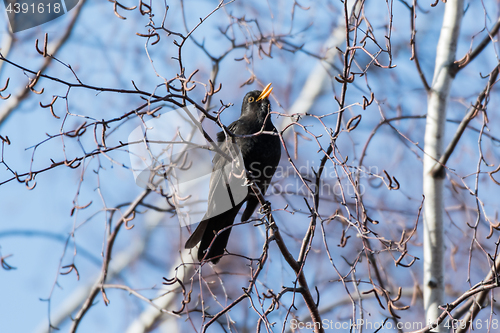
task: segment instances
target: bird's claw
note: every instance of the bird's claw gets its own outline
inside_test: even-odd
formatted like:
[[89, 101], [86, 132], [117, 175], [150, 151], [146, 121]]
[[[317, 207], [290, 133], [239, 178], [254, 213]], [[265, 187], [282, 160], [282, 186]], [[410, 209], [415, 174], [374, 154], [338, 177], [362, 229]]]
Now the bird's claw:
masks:
[[261, 214], [265, 215], [270, 212], [271, 207], [271, 203], [269, 201], [265, 201], [265, 203], [260, 207], [259, 212]]

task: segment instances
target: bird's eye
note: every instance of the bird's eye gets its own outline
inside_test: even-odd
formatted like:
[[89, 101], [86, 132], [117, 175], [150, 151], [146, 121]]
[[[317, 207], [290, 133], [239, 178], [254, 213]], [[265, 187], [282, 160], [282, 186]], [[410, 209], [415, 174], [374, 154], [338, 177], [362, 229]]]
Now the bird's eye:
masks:
[[249, 103], [255, 102], [253, 101], [255, 100], [254, 97], [249, 97], [248, 100]]

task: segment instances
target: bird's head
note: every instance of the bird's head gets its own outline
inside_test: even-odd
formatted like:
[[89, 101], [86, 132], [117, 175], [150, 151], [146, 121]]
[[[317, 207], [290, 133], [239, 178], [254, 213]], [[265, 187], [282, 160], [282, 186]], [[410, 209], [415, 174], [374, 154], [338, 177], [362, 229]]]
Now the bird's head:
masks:
[[264, 89], [263, 91], [255, 90], [247, 93], [244, 98], [242, 105], [241, 115], [250, 115], [255, 116], [263, 121], [266, 117], [270, 110], [270, 103], [268, 97], [271, 93], [273, 89], [270, 82]]

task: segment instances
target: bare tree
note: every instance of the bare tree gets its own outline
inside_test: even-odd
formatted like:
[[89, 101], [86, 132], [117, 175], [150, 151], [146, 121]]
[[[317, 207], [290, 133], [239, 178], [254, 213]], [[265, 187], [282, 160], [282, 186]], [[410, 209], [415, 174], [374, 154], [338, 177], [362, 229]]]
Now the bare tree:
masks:
[[[444, 169], [440, 168], [441, 173], [433, 173], [433, 167], [442, 155], [446, 119], [447, 103], [453, 77], [454, 77], [453, 64], [456, 58], [456, 51], [464, 7], [462, 1], [453, 1], [446, 5], [440, 37], [436, 51], [436, 61], [432, 83], [428, 90], [428, 108], [426, 120], [426, 130], [424, 150], [424, 173], [423, 177], [425, 202], [424, 242], [424, 304], [427, 322], [432, 322], [439, 316], [439, 306], [444, 303], [444, 235], [443, 228], [444, 210], [443, 189]], [[444, 328], [440, 326], [437, 332], [445, 332]]]
[[[77, 8], [51, 24], [20, 33], [3, 35], [0, 53], [0, 87], [1, 193], [0, 255], [6, 289], [1, 291], [10, 304], [44, 305], [42, 314], [32, 310], [36, 327], [14, 315], [6, 323], [6, 329], [38, 332], [99, 330], [126, 332], [196, 331], [321, 332], [331, 329], [344, 332], [438, 332], [496, 331], [499, 326], [494, 296], [498, 285], [498, 172], [500, 139], [494, 130], [500, 119], [494, 111], [499, 102], [497, 95], [499, 9], [492, 3], [453, 1], [430, 4], [416, 1], [268, 2], [214, 1], [194, 2], [112, 1], [106, 4], [81, 1]], [[207, 184], [197, 183], [211, 172], [210, 154], [219, 150], [215, 134], [221, 130], [232, 137], [227, 125], [239, 116], [243, 95], [250, 90], [261, 90], [272, 81], [271, 114], [282, 145], [282, 159], [266, 196], [249, 179], [247, 184], [258, 197], [262, 208], [247, 221], [234, 223], [226, 252], [217, 265], [199, 261], [183, 245], [206, 209]], [[27, 296], [35, 275], [37, 302]]]

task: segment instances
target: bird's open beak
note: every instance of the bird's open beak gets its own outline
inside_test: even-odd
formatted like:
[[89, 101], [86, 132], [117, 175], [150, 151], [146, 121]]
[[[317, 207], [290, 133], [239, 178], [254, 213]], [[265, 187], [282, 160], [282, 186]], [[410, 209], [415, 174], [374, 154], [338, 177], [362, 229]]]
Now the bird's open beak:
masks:
[[256, 101], [258, 101], [267, 98], [271, 93], [273, 89], [271, 86], [272, 83], [269, 83], [264, 89], [260, 95], [257, 99]]

